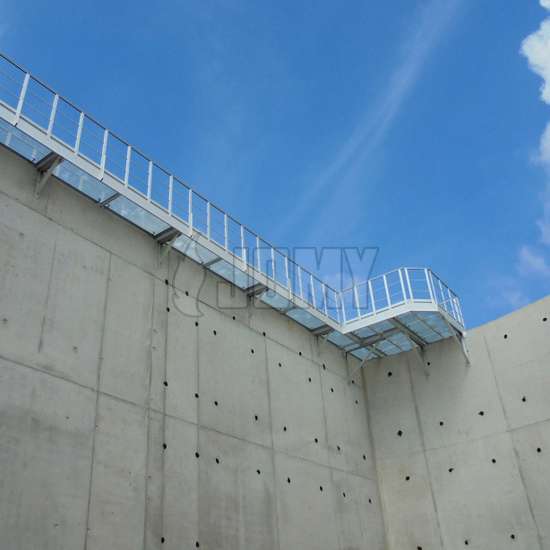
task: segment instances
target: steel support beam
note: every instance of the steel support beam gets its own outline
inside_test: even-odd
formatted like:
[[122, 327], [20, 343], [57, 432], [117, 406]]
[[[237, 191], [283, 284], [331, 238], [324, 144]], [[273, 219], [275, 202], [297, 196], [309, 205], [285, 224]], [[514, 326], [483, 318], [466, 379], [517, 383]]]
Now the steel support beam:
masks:
[[49, 180], [49, 179], [57, 167], [64, 160], [63, 157], [55, 153], [51, 152], [35, 164], [35, 166], [38, 172], [38, 175], [35, 187], [35, 196], [39, 197], [42, 191]]

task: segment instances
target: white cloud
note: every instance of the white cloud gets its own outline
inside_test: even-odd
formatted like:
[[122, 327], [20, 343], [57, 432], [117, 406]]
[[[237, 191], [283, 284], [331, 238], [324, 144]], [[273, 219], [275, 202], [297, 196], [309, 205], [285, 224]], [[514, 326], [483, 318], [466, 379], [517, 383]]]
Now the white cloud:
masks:
[[[550, 103], [550, 18], [546, 18], [541, 24], [538, 30], [525, 38], [521, 46], [521, 53], [527, 58], [530, 68], [544, 80], [541, 86], [541, 97], [544, 102]], [[550, 0], [545, 1], [550, 5]]]
[[543, 8], [550, 10], [550, 0], [540, 0], [540, 3]]
[[532, 247], [526, 246], [522, 246], [519, 252], [519, 258], [518, 269], [520, 274], [524, 276], [537, 276], [546, 278], [550, 278], [550, 266], [543, 255], [534, 250]]

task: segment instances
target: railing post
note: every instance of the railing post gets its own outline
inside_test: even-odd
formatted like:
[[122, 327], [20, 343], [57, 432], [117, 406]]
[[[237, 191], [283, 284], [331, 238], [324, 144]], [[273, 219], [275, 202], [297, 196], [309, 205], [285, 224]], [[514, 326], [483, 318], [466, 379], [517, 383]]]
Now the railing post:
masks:
[[290, 280], [289, 272], [288, 257], [286, 256], [284, 256], [285, 264], [285, 272], [287, 283], [287, 287], [289, 291], [291, 291], [291, 287]]
[[426, 268], [425, 267], [424, 271], [429, 292], [430, 298], [433, 303], [436, 303], [430, 282], [430, 274], [428, 269]]
[[228, 218], [227, 213], [224, 212], [224, 249], [227, 250], [228, 250]]
[[273, 247], [271, 247], [271, 253], [272, 271], [272, 277], [275, 282], [276, 280], [276, 275], [275, 256]]
[[371, 280], [368, 280], [367, 282], [369, 295], [371, 300], [372, 306], [373, 314], [375, 314], [377, 310], [376, 305], [374, 298], [373, 287], [372, 289], [372, 284]]
[[206, 219], [207, 231], [207, 236], [208, 240], [211, 240], [211, 206], [209, 201], [207, 201], [206, 205], [207, 205], [206, 209], [207, 221]]
[[173, 189], [174, 179], [172, 175], [170, 175], [169, 178], [168, 199], [168, 208], [170, 215], [172, 215], [172, 211], [173, 193]]
[[327, 299], [326, 284], [322, 283], [323, 298], [324, 304], [324, 312], [328, 317]]
[[244, 228], [241, 224], [240, 227], [240, 231], [241, 251], [241, 258], [244, 265], [246, 267], [247, 260], [245, 247], [244, 232]]
[[404, 283], [404, 281], [401, 268], [399, 268], [398, 271], [400, 283], [400, 286], [402, 294], [403, 302], [406, 302], [406, 293]]
[[26, 72], [23, 82], [21, 90], [19, 97], [15, 115], [14, 125], [17, 126], [21, 115], [24, 102], [28, 88], [29, 83], [30, 79], [30, 74]]
[[76, 138], [75, 147], [75, 153], [79, 153], [82, 135], [84, 120], [84, 113], [80, 112]]
[[124, 182], [126, 186], [128, 186], [129, 180], [129, 176], [131, 157], [131, 148], [128, 144], [127, 149], [125, 167]]
[[312, 300], [312, 304], [315, 309], [317, 309], [316, 302], [315, 289], [314, 287], [313, 276], [310, 272], [310, 283]]
[[408, 268], [405, 268], [405, 277], [409, 294], [409, 301], [414, 301], [414, 298], [411, 284], [410, 279], [409, 272]]
[[302, 274], [302, 268], [297, 264], [296, 263], [296, 267], [298, 271], [298, 280], [300, 295], [300, 297], [303, 301], [304, 297], [303, 291]]
[[54, 97], [48, 125], [47, 134], [48, 137], [51, 137], [52, 133], [58, 105], [59, 99], [59, 95], [55, 93]]
[[261, 265], [260, 248], [260, 240], [258, 234], [256, 237], [256, 264], [258, 272], [262, 273], [261, 269]]
[[392, 304], [391, 305], [391, 300], [388, 285], [387, 281], [387, 277], [384, 273], [383, 278], [383, 280], [385, 292], [387, 300], [388, 308], [390, 308]]
[[151, 199], [152, 185], [152, 179], [153, 165], [152, 161], [149, 161], [148, 168], [147, 189], [147, 197], [149, 201]]
[[359, 299], [357, 286], [354, 282], [353, 289], [353, 298], [355, 306], [357, 318], [360, 318], [361, 316], [360, 308], [359, 303]]
[[190, 232], [190, 234], [192, 234], [193, 228], [193, 202], [192, 195], [193, 197], [193, 192], [191, 188], [189, 188], [188, 195], [188, 217]]
[[346, 315], [344, 302], [343, 293], [341, 290], [337, 295], [338, 295], [340, 304], [341, 316], [341, 322], [339, 318], [339, 322], [346, 323]]
[[105, 172], [106, 164], [107, 149], [108, 137], [108, 130], [104, 129], [102, 148], [100, 163], [100, 168], [99, 179], [102, 180], [104, 176]]

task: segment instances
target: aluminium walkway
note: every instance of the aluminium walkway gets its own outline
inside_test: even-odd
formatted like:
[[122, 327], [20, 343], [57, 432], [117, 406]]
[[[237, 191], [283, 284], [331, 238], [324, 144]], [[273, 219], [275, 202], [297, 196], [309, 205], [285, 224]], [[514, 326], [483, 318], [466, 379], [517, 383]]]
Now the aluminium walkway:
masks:
[[342, 291], [334, 289], [199, 194], [178, 178], [161, 167], [6, 57], [0, 54], [0, 143], [32, 162], [38, 171], [36, 194], [40, 193], [52, 175], [147, 232], [159, 243], [161, 255], [172, 247], [306, 327], [314, 334], [326, 339], [364, 362], [368, 360], [415, 349], [423, 350], [429, 344], [452, 336], [464, 346], [465, 329], [459, 298], [437, 275], [427, 268], [401, 268], [373, 278]]

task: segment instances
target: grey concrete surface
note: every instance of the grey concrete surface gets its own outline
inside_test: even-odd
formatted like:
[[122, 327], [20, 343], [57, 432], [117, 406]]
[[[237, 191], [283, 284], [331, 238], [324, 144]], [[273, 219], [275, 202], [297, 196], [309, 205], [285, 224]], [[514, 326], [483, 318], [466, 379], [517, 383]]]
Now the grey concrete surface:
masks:
[[550, 549], [549, 527], [550, 521], [549, 398], [550, 298], [546, 298], [509, 315], [469, 332], [467, 341], [472, 365], [467, 365], [458, 345], [451, 339], [435, 344], [427, 349], [423, 357], [415, 352], [370, 363], [365, 370], [365, 385], [387, 536], [388, 548], [501, 549], [505, 548]]
[[0, 550], [47, 550], [276, 549], [380, 550], [386, 546], [381, 505], [361, 372], [354, 373], [354, 384], [346, 383], [356, 364], [335, 348], [269, 308], [249, 303], [246, 296], [174, 251], [161, 265], [157, 247], [152, 238], [53, 179], [37, 200], [33, 195], [35, 168], [14, 154], [0, 149]]
[[454, 550], [460, 548], [550, 550], [550, 297], [468, 333], [469, 367], [453, 339], [432, 345], [422, 354], [413, 352], [368, 363], [365, 369], [357, 370], [358, 362], [277, 312], [246, 299], [245, 295], [174, 251], [160, 264], [158, 247], [149, 236], [53, 179], [38, 200], [32, 195], [36, 172], [27, 161], [0, 149], [0, 550], [154, 550], [169, 549]]

